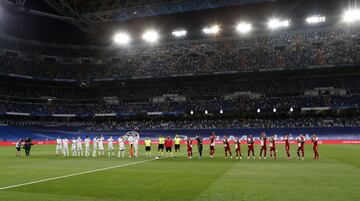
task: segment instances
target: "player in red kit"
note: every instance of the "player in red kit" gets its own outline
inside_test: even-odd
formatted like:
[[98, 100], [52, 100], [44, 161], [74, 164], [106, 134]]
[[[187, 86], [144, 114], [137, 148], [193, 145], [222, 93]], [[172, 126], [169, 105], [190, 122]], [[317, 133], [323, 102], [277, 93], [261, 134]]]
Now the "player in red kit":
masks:
[[277, 157], [276, 152], [275, 137], [273, 134], [269, 139], [270, 147], [270, 152], [269, 150], [271, 159], [274, 154], [274, 158], [276, 161]]
[[169, 152], [171, 157], [173, 156], [172, 150], [173, 142], [170, 137], [169, 135], [165, 141], [165, 147], [166, 153], [166, 157], [169, 157]]
[[298, 159], [300, 159], [300, 152], [301, 150], [302, 160], [304, 160], [304, 150], [305, 138], [302, 133], [301, 135], [300, 133], [300, 136], [296, 138], [297, 142], [297, 147], [298, 145], [297, 151]]
[[266, 160], [267, 144], [266, 145], [267, 137], [264, 131], [263, 131], [260, 136], [260, 151], [259, 160], [262, 159], [262, 153], [264, 153], [263, 158], [265, 160]]
[[254, 149], [254, 141], [252, 135], [248, 135], [247, 139], [248, 149], [248, 161], [250, 158], [250, 153], [252, 153], [253, 160], [254, 158], [255, 160]]
[[313, 146], [314, 156], [314, 160], [318, 160], [319, 159], [318, 146], [318, 137], [314, 134], [312, 137]]
[[291, 159], [290, 154], [290, 149], [289, 136], [287, 135], [286, 134], [284, 138], [285, 144], [285, 148], [287, 155], [289, 161]]
[[235, 139], [235, 143], [236, 157], [237, 161], [240, 157], [240, 161], [242, 159], [241, 148], [241, 142], [239, 138], [237, 136]]
[[212, 160], [214, 158], [215, 150], [215, 133], [213, 132], [210, 137], [209, 139], [210, 141], [210, 156]]
[[188, 137], [187, 140], [187, 147], [188, 159], [191, 159], [193, 155], [192, 148], [192, 142], [191, 138]]
[[228, 157], [227, 155], [229, 151], [230, 158], [232, 159], [232, 154], [229, 141], [226, 135], [225, 134], [223, 141], [225, 153], [225, 159], [229, 158]]

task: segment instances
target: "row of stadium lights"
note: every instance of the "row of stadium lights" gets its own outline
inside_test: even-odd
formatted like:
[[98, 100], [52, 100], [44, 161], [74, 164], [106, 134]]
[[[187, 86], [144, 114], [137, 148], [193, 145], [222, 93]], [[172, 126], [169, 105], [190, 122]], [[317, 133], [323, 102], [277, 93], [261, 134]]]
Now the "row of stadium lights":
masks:
[[[285, 19], [273, 18], [268, 21], [268, 28], [271, 30], [285, 28], [290, 26], [290, 19]], [[346, 23], [352, 23], [360, 20], [360, 9], [350, 9], [345, 12], [342, 19]], [[158, 41], [160, 37], [159, 33], [155, 30], [148, 30], [142, 35], [142, 39], [147, 42], [152, 44]], [[131, 41], [131, 36], [124, 32], [120, 32], [115, 34], [113, 39], [116, 44], [123, 45], [129, 44]], [[241, 34], [246, 34], [252, 31], [253, 27], [251, 23], [242, 22], [236, 25], [236, 31]], [[326, 21], [326, 17], [319, 15], [315, 15], [310, 17], [306, 18], [306, 22], [309, 24], [317, 24], [322, 23]], [[220, 25], [214, 25], [203, 28], [203, 33], [207, 35], [217, 35], [220, 31]], [[183, 29], [172, 31], [172, 35], [177, 38], [185, 37], [187, 35], [187, 31]]]
[[[275, 113], [277, 112], [277, 109], [275, 108], [274, 107], [272, 111]], [[292, 107], [288, 110], [291, 112], [295, 111], [294, 110]], [[225, 113], [224, 112], [222, 109], [218, 112], [221, 114]], [[259, 107], [257, 110], [257, 113], [260, 113], [261, 111]], [[208, 114], [208, 110], [205, 110], [204, 114], [207, 115]], [[192, 111], [191, 109], [190, 114], [193, 115], [194, 113], [193, 109]]]

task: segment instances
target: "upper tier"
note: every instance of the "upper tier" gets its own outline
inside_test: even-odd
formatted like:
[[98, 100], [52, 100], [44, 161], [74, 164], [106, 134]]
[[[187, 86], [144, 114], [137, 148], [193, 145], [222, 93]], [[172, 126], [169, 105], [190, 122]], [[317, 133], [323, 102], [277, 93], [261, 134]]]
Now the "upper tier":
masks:
[[360, 63], [360, 36], [359, 28], [341, 26], [298, 31], [275, 32], [270, 34], [264, 34], [242, 38], [214, 38], [205, 40], [187, 41], [181, 41], [169, 43], [165, 43], [149, 46], [109, 47], [85, 47], [48, 44], [26, 41], [5, 36], [1, 36], [0, 43], [0, 72], [7, 74], [25, 75], [29, 78], [87, 80], [93, 80], [110, 78], [121, 79], [128, 79], [142, 77], [155, 77], [220, 73], [234, 73], [252, 71], [307, 68], [316, 66], [343, 65], [356, 65]]

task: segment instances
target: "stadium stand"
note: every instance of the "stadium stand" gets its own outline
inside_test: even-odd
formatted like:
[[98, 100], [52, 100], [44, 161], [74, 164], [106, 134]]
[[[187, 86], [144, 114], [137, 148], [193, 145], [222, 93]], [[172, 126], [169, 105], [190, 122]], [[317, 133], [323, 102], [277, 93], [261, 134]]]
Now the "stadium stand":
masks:
[[334, 26], [332, 27], [295, 31], [281, 31], [270, 34], [261, 34], [243, 38], [225, 38], [167, 42], [152, 46], [136, 45], [129, 47], [101, 47], [57, 45], [19, 39], [2, 35], [0, 41], [0, 74], [2, 78], [0, 92], [0, 121], [4, 126], [27, 127], [69, 127], [87, 131], [103, 131], [137, 129], [179, 129], [274, 128], [359, 127], [360, 91], [360, 72], [357, 66], [360, 62], [359, 28], [354, 27]]

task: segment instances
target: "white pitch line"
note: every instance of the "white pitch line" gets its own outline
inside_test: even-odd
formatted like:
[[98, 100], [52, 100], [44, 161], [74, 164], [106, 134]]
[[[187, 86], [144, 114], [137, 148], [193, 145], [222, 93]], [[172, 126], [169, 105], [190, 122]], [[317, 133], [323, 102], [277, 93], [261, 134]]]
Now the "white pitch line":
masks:
[[118, 168], [134, 165], [143, 163], [155, 160], [156, 159], [148, 159], [150, 160], [145, 160], [129, 163], [119, 165], [103, 168], [92, 170], [76, 173], [71, 174], [67, 175], [49, 178], [36, 181], [28, 182], [20, 184], [12, 185], [10, 186], [0, 187], [0, 191], [15, 188], [29, 185], [36, 184], [49, 181], [57, 180], [70, 177], [87, 174], [96, 172], [108, 170]]

